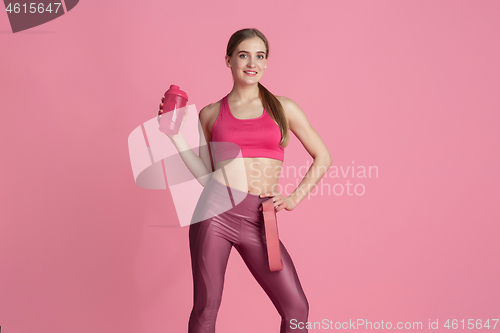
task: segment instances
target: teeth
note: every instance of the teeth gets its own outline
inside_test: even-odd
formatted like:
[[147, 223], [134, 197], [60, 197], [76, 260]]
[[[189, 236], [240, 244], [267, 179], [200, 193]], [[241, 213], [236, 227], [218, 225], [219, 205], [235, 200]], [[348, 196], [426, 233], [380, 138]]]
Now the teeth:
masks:
[[257, 72], [249, 71], [245, 71], [245, 73], [257, 74], [255, 73]]

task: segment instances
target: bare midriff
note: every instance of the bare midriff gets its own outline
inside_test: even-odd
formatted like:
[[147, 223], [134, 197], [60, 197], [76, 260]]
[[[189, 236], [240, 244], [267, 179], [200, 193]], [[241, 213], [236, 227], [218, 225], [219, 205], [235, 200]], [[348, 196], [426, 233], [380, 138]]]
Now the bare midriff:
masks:
[[213, 178], [220, 183], [235, 189], [257, 195], [268, 193], [277, 193], [279, 180], [283, 162], [280, 160], [268, 158], [256, 157], [248, 157], [244, 158], [238, 158], [231, 160], [224, 160], [216, 163]]

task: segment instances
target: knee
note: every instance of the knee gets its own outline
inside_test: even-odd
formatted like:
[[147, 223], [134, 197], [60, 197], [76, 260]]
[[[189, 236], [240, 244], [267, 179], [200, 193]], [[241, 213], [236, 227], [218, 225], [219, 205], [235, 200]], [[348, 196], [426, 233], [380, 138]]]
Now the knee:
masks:
[[309, 310], [309, 304], [307, 299], [305, 298], [304, 298], [300, 305], [299, 309], [299, 313], [307, 319], [308, 318]]
[[309, 304], [307, 298], [303, 297], [305, 298], [298, 299], [297, 301], [289, 303], [289, 307], [287, 312], [287, 316], [291, 319], [296, 319], [300, 321], [307, 321], [308, 316], [309, 312]]
[[216, 312], [219, 308], [221, 304], [221, 297], [209, 297], [205, 298], [199, 298], [195, 299], [193, 306], [197, 313], [202, 313], [209, 312], [215, 310]]
[[208, 326], [215, 321], [215, 316], [216, 318], [221, 303], [221, 299], [213, 298], [214, 299], [195, 300], [191, 314], [190, 322], [194, 320], [203, 326]]

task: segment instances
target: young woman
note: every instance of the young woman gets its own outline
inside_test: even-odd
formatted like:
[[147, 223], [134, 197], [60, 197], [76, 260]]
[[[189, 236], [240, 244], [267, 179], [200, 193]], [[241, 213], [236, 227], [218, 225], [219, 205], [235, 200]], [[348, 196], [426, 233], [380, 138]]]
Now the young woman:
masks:
[[[232, 74], [234, 82], [232, 90], [222, 99], [205, 107], [199, 112], [200, 130], [200, 156], [196, 155], [189, 147], [182, 133], [169, 137], [180, 152], [184, 162], [204, 187], [190, 226], [189, 235], [194, 287], [194, 303], [188, 326], [188, 333], [213, 333], [222, 295], [225, 270], [232, 246], [238, 251], [252, 274], [270, 298], [282, 318], [280, 332], [308, 332], [291, 323], [307, 322], [309, 306], [291, 258], [281, 242], [280, 247], [283, 270], [271, 272], [269, 267], [262, 208], [262, 203], [272, 198], [276, 212], [286, 209], [290, 211], [303, 201], [329, 168], [332, 160], [327, 148], [298, 105], [289, 98], [274, 95], [259, 83], [267, 66], [269, 51], [268, 41], [258, 29], [243, 29], [234, 33], [228, 42], [225, 61]], [[293, 132], [314, 160], [306, 175], [294, 192], [287, 196], [278, 193], [277, 188], [285, 151], [289, 138], [289, 130]], [[227, 204], [229, 191], [232, 205]]]

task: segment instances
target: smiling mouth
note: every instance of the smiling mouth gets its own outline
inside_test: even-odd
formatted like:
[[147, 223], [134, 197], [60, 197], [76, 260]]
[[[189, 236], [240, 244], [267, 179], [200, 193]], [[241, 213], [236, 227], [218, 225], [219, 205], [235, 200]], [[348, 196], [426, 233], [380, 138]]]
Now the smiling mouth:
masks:
[[257, 74], [257, 72], [253, 71], [244, 71], [244, 73], [248, 75], [252, 75], [252, 76]]

